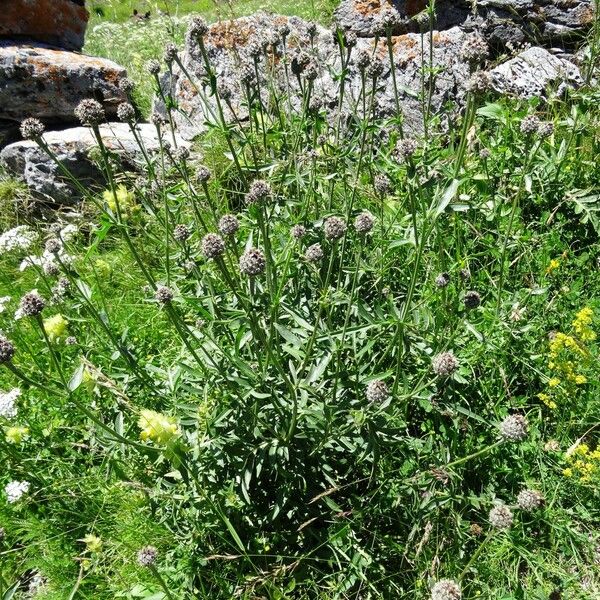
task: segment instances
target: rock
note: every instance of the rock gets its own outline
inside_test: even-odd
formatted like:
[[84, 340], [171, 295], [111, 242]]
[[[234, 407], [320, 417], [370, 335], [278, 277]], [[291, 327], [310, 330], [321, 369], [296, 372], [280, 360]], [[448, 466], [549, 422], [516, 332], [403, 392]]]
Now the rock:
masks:
[[31, 115], [50, 123], [72, 123], [75, 119], [73, 112], [78, 103], [85, 98], [95, 98], [103, 103], [108, 116], [115, 114], [117, 105], [126, 98], [118, 86], [119, 81], [126, 76], [126, 70], [111, 61], [87, 56], [53, 48], [43, 44], [18, 45], [13, 41], [0, 41], [0, 119], [19, 121]]
[[0, 119], [0, 150], [5, 146], [14, 141], [20, 139], [19, 128], [17, 124], [13, 121], [6, 121]]
[[[33, 141], [20, 141], [5, 147], [0, 153], [0, 162], [7, 170], [23, 179], [29, 187], [32, 195], [58, 205], [70, 205], [81, 199], [81, 195], [70, 181], [61, 172], [56, 163]], [[85, 127], [78, 127], [57, 131], [45, 132], [43, 139], [55, 155], [80, 182], [85, 187], [95, 184], [106, 184], [102, 173], [89, 157], [90, 151], [96, 147], [96, 142], [90, 129]], [[136, 171], [142, 159], [141, 151], [128, 125], [121, 123], [107, 123], [100, 126], [100, 132], [106, 147], [120, 157], [123, 168]], [[158, 151], [159, 143], [155, 126], [150, 124], [140, 124], [136, 128], [148, 154]]]
[[583, 84], [583, 79], [577, 66], [573, 62], [557, 57], [541, 47], [533, 47], [524, 51], [514, 58], [498, 66], [490, 71], [492, 86], [496, 92], [524, 98], [540, 97], [545, 95], [550, 88], [554, 88], [560, 93], [566, 86], [577, 87]]
[[7, 37], [13, 39], [27, 39], [45, 43], [70, 50], [79, 50], [83, 47], [85, 33], [89, 15], [82, 1], [66, 0], [9, 0], [2, 3], [2, 18], [0, 22], [0, 37]]
[[[307, 52], [316, 66], [317, 74], [313, 86], [312, 103], [319, 102], [330, 114], [335, 114], [339, 100], [340, 85], [338, 76], [341, 70], [340, 53], [331, 31], [318, 26], [312, 42], [307, 31], [308, 23], [299, 18], [260, 14], [212, 25], [205, 37], [206, 50], [219, 82], [226, 83], [233, 93], [227, 106], [223, 101], [225, 120], [246, 119], [248, 114], [242, 77], [243, 63], [253, 65], [247, 55], [255, 36], [266, 34], [285, 24], [291, 29], [286, 41], [286, 52], [290, 63], [299, 51]], [[175, 67], [173, 76], [166, 74], [162, 81], [164, 93], [174, 97], [178, 109], [173, 115], [180, 132], [186, 140], [206, 130], [208, 123], [217, 123], [218, 107], [206, 82], [204, 64], [195, 42], [188, 41], [183, 58], [184, 69], [192, 75], [193, 83]], [[461, 104], [471, 67], [461, 56], [462, 45], [476, 35], [453, 28], [443, 32], [434, 32], [432, 53], [434, 68], [439, 70], [433, 82], [430, 108], [433, 114], [442, 112], [442, 107], [449, 103]], [[393, 37], [393, 49], [401, 109], [404, 115], [407, 132], [418, 132], [422, 129], [421, 74], [421, 55], [429, 58], [429, 36], [421, 37], [418, 33]], [[381, 116], [395, 114], [396, 106], [387, 46], [380, 39], [375, 49], [375, 39], [361, 38], [353, 51], [345, 85], [343, 111], [347, 114], [362, 108], [360, 71], [356, 65], [356, 59], [363, 50], [375, 55], [383, 62], [383, 73], [379, 78], [375, 106], [376, 113]], [[266, 59], [262, 57], [259, 69], [261, 76], [261, 92], [264, 103], [268, 105], [269, 87], [274, 86], [281, 95], [287, 91], [288, 81], [282, 62], [285, 58], [283, 46], [280, 42], [274, 49], [271, 45]], [[297, 78], [288, 67], [292, 106], [297, 110], [301, 107], [302, 95]], [[156, 109], [164, 114], [165, 106], [156, 101]]]
[[[594, 0], [477, 0], [439, 0], [436, 4], [436, 19], [433, 26], [437, 30], [443, 30], [456, 26], [479, 31], [491, 45], [502, 49], [508, 45], [517, 45], [529, 41], [549, 43], [567, 43], [574, 38], [581, 38], [591, 27], [594, 21]], [[423, 26], [416, 18], [429, 3], [425, 0], [342, 0], [335, 12], [335, 21], [342, 29], [354, 31], [358, 36], [371, 37], [378, 33], [377, 16], [385, 9], [392, 10], [396, 16], [395, 33], [418, 32]], [[428, 32], [429, 23], [424, 24]]]

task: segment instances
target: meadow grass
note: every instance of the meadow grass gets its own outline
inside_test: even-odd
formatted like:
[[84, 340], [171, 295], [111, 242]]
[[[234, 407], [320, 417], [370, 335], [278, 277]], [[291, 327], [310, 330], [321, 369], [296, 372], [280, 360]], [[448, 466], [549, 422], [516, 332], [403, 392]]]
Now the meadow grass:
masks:
[[[600, 135], [597, 84], [560, 97], [524, 102], [478, 93], [447, 130], [432, 121], [427, 137], [404, 138], [398, 116], [383, 119], [358, 109], [347, 124], [335, 110], [329, 122], [322, 111], [287, 108], [286, 96], [273, 85], [271, 103], [251, 102], [249, 120], [230, 128], [219, 124], [196, 141], [194, 156], [165, 145], [142, 165], [142, 176], [124, 171], [115, 157], [99, 149], [94, 155], [107, 176], [105, 185], [85, 190], [79, 213], [46, 213], [44, 221], [4, 210], [2, 230], [29, 223], [33, 229], [0, 238], [0, 330], [0, 391], [21, 390], [15, 403], [1, 396], [0, 596], [49, 600], [122, 598], [425, 599], [464, 600], [594, 599], [600, 597], [599, 554], [600, 408], [598, 370]], [[130, 46], [148, 58], [167, 19], [139, 26], [148, 48], [128, 36]], [[23, 188], [8, 180], [0, 186], [3, 206], [23, 205]], [[140, 103], [153, 86], [139, 67]]]

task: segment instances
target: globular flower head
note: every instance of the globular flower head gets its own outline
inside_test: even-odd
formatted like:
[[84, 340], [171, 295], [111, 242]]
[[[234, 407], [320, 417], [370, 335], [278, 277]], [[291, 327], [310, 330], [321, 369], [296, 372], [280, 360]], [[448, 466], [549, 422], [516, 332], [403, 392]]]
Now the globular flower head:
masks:
[[42, 122], [35, 118], [30, 117], [25, 119], [21, 122], [20, 129], [21, 134], [24, 139], [28, 139], [35, 140], [41, 137], [45, 131], [45, 127]]
[[395, 28], [399, 21], [399, 16], [398, 12], [390, 7], [386, 6], [379, 14], [376, 18], [376, 25], [378, 30], [383, 33], [390, 31]]
[[290, 231], [291, 234], [294, 239], [299, 240], [303, 238], [306, 234], [306, 227], [300, 224], [297, 224], [292, 227]]
[[323, 258], [324, 254], [322, 247], [319, 243], [315, 243], [310, 246], [306, 249], [305, 255], [306, 261], [314, 263], [320, 262]]
[[140, 566], [146, 567], [150, 566], [154, 564], [157, 558], [158, 554], [158, 550], [153, 546], [148, 546], [141, 548], [138, 552], [137, 557], [137, 561]]
[[503, 504], [499, 504], [491, 509], [489, 514], [489, 518], [490, 524], [494, 527], [498, 529], [508, 529], [511, 527], [513, 520], [513, 513], [507, 506]]
[[501, 423], [499, 427], [500, 433], [503, 439], [513, 442], [522, 441], [527, 436], [528, 428], [528, 421], [523, 415], [514, 414], [506, 417]]
[[202, 240], [202, 251], [204, 255], [207, 259], [214, 259], [222, 255], [225, 251], [225, 243], [222, 237], [217, 234], [211, 233], [206, 234]]
[[79, 541], [83, 542], [86, 546], [85, 550], [90, 553], [95, 554], [100, 553], [103, 547], [103, 542], [101, 538], [93, 534], [89, 533], [79, 540]]
[[168, 43], [165, 47], [163, 58], [166, 64], [170, 64], [177, 58], [178, 54], [178, 49], [176, 45], [172, 43]]
[[364, 211], [355, 218], [354, 225], [355, 229], [358, 234], [363, 235], [369, 233], [373, 229], [374, 223], [374, 218], [372, 214], [367, 211]]
[[326, 219], [323, 225], [323, 228], [325, 236], [328, 240], [333, 241], [340, 239], [345, 233], [347, 228], [345, 221], [339, 217], [333, 216]]
[[10, 419], [17, 416], [17, 401], [22, 392], [19, 388], [15, 388], [7, 392], [0, 392], [0, 417]]
[[54, 254], [58, 253], [61, 249], [62, 248], [62, 244], [60, 240], [56, 238], [51, 238], [46, 241], [45, 246], [45, 250], [50, 253]]
[[448, 273], [444, 272], [439, 274], [438, 274], [435, 279], [435, 285], [439, 288], [444, 288], [448, 286], [450, 282], [450, 276]]
[[467, 309], [472, 309], [477, 308], [481, 303], [481, 297], [479, 293], [475, 291], [471, 290], [465, 293], [464, 299], [464, 303]]
[[208, 25], [205, 19], [201, 17], [197, 16], [191, 19], [188, 31], [188, 36], [195, 38], [199, 38], [204, 36], [208, 31]]
[[15, 349], [13, 343], [5, 337], [0, 334], [0, 365], [3, 364], [9, 363], [12, 359], [15, 353]]
[[534, 115], [528, 115], [522, 119], [520, 126], [520, 132], [526, 135], [531, 135], [537, 133], [539, 129], [541, 124], [539, 118]]
[[[165, 126], [168, 122], [166, 118], [161, 114], [155, 110], [150, 116], [150, 121], [158, 128]], [[166, 150], [170, 148], [170, 142], [166, 141], [163, 141], [163, 146]]]
[[75, 109], [74, 114], [83, 125], [92, 126], [98, 125], [100, 123], [105, 119], [105, 113], [104, 109], [100, 103], [93, 99], [83, 99]]
[[155, 76], [159, 74], [161, 68], [160, 64], [157, 60], [153, 59], [149, 60], [146, 64], [146, 69], [148, 73]]
[[467, 90], [475, 94], [483, 94], [491, 88], [492, 81], [491, 77], [487, 71], [478, 70], [473, 73], [467, 83]]
[[264, 271], [266, 267], [266, 258], [263, 252], [257, 248], [250, 248], [244, 252], [240, 258], [239, 263], [240, 272], [251, 277], [258, 275]]
[[358, 41], [358, 37], [355, 31], [349, 30], [344, 33], [344, 44], [346, 48], [351, 48], [355, 47]]
[[398, 141], [395, 150], [395, 155], [399, 162], [403, 162], [410, 157], [414, 155], [418, 148], [418, 143], [416, 140], [409, 138], [405, 138]]
[[122, 102], [124, 103], [119, 104], [117, 108], [117, 117], [122, 121], [127, 123], [135, 121], [135, 110], [132, 104], [126, 102]]
[[367, 69], [371, 63], [371, 54], [367, 50], [363, 48], [358, 53], [356, 59], [356, 63], [359, 69], [363, 71]]
[[154, 295], [157, 302], [162, 305], [166, 305], [173, 301], [174, 295], [173, 291], [169, 287], [163, 286], [158, 286], [155, 291]]
[[517, 495], [517, 504], [519, 508], [525, 511], [532, 511], [537, 509], [541, 507], [544, 503], [544, 496], [539, 492], [535, 490], [531, 489], [524, 489]]
[[8, 503], [16, 503], [29, 491], [30, 487], [30, 483], [26, 481], [10, 481], [5, 487], [5, 491]]
[[126, 95], [130, 95], [133, 91], [135, 89], [135, 85], [132, 80], [129, 80], [131, 79], [124, 77], [126, 78], [122, 78], [119, 82], [119, 89], [125, 93]]
[[63, 337], [66, 332], [68, 325], [68, 320], [61, 314], [57, 314], [43, 320], [43, 325], [45, 330], [50, 340], [53, 341], [59, 338]]
[[44, 299], [34, 290], [24, 295], [21, 300], [20, 305], [20, 313], [25, 316], [33, 317], [39, 315], [43, 310], [46, 304]]
[[211, 171], [205, 166], [200, 166], [197, 170], [196, 172], [196, 176], [199, 182], [206, 182], [210, 179], [211, 175]]
[[235, 215], [231, 214], [226, 214], [221, 217], [218, 224], [218, 228], [221, 234], [225, 236], [232, 236], [236, 234], [239, 229], [240, 225], [239, 221]]
[[252, 183], [248, 192], [246, 195], [245, 200], [248, 205], [261, 203], [268, 198], [271, 194], [271, 187], [266, 181], [262, 180], [257, 180]]
[[22, 443], [24, 439], [28, 436], [29, 432], [29, 428], [25, 427], [17, 426], [12, 427], [8, 427], [5, 431], [5, 438], [8, 443], [13, 444], [18, 444]]
[[538, 133], [541, 138], [546, 138], [551, 136], [554, 132], [555, 128], [553, 123], [551, 122], [544, 122], [539, 125]]
[[222, 99], [226, 101], [231, 99], [233, 95], [233, 91], [230, 85], [225, 82], [221, 81], [217, 83], [217, 91], [219, 95]]
[[488, 45], [482, 37], [478, 35], [474, 35], [469, 37], [463, 44], [461, 50], [461, 54], [462, 58], [469, 62], [474, 63], [481, 62], [487, 58], [489, 50]]
[[184, 146], [179, 146], [181, 147], [176, 148], [173, 153], [173, 157], [175, 161], [183, 162], [187, 160], [190, 156], [190, 152], [188, 148]]
[[173, 232], [173, 236], [178, 242], [183, 242], [189, 239], [191, 235], [190, 229], [184, 224], [179, 224], [175, 226]]
[[141, 429], [140, 438], [145, 441], [150, 440], [158, 444], [163, 445], [167, 444], [172, 440], [179, 435], [180, 431], [176, 421], [174, 418], [152, 410], [146, 409], [140, 410], [140, 417], [138, 420], [138, 425]]
[[389, 389], [387, 385], [384, 381], [380, 380], [374, 380], [369, 382], [366, 389], [366, 396], [367, 400], [371, 403], [382, 403], [388, 398], [390, 394]]
[[379, 195], [384, 196], [390, 193], [392, 189], [391, 183], [389, 179], [386, 175], [382, 174], [378, 174], [374, 180], [374, 187], [376, 191]]
[[461, 590], [459, 585], [454, 580], [446, 579], [442, 579], [434, 584], [431, 591], [431, 600], [461, 600]]
[[458, 368], [459, 364], [458, 360], [452, 351], [445, 351], [434, 356], [432, 360], [432, 369], [436, 375], [443, 377], [447, 377], [453, 374]]
[[373, 57], [370, 64], [367, 68], [367, 76], [373, 79], [380, 77], [383, 73], [385, 68], [382, 60], [378, 57]]

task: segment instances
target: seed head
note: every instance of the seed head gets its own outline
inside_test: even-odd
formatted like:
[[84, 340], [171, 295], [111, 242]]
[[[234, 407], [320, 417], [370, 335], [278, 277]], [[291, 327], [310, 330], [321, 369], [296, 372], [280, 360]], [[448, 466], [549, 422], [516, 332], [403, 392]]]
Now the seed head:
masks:
[[528, 115], [522, 119], [520, 126], [520, 132], [526, 135], [531, 135], [537, 133], [539, 129], [541, 124], [539, 118], [534, 115]]
[[304, 70], [311, 62], [311, 57], [305, 52], [301, 50], [298, 50], [293, 54], [290, 67], [293, 74], [296, 75], [300, 75]]
[[377, 193], [382, 196], [386, 196], [391, 192], [392, 188], [391, 182], [387, 176], [383, 174], [378, 174], [374, 179], [374, 187]]
[[521, 415], [515, 414], [506, 417], [501, 423], [499, 427], [500, 433], [504, 440], [514, 442], [522, 441], [527, 436], [528, 428], [528, 422], [526, 418]]
[[481, 303], [481, 297], [479, 293], [471, 290], [466, 292], [464, 298], [464, 303], [466, 308], [471, 309], [477, 308]]
[[218, 228], [221, 234], [225, 236], [233, 236], [239, 230], [240, 224], [236, 216], [232, 214], [227, 214], [220, 218], [218, 225]]
[[290, 32], [290, 28], [288, 22], [281, 24], [278, 29], [278, 33], [280, 37], [284, 39], [288, 36]]
[[244, 252], [240, 258], [239, 265], [241, 273], [245, 274], [251, 277], [258, 275], [263, 272], [266, 266], [266, 260], [265, 256], [261, 250], [256, 248], [250, 248]]
[[488, 72], [479, 70], [473, 73], [469, 79], [467, 83], [467, 90], [475, 94], [482, 94], [489, 90], [492, 82], [491, 77]]
[[174, 295], [173, 291], [169, 288], [165, 286], [158, 286], [156, 290], [154, 295], [157, 302], [162, 305], [166, 305], [172, 302]]
[[174, 152], [173, 153], [173, 157], [175, 161], [182, 162], [186, 161], [189, 157], [190, 156], [190, 152], [188, 148], [184, 146], [179, 146], [181, 147], [176, 148]]
[[45, 131], [45, 127], [42, 122], [35, 118], [30, 117], [25, 119], [21, 122], [20, 129], [21, 134], [24, 139], [28, 139], [35, 140], [41, 137]]
[[12, 359], [15, 353], [15, 348], [11, 341], [4, 336], [0, 335], [0, 365], [9, 363]]
[[297, 239], [295, 240], [299, 240], [302, 238], [306, 235], [306, 227], [300, 224], [297, 224], [291, 228], [290, 232], [293, 238]]
[[179, 224], [174, 227], [173, 234], [175, 240], [182, 242], [188, 240], [191, 234], [190, 229], [184, 224]]
[[306, 28], [307, 33], [311, 38], [315, 36], [317, 32], [317, 26], [315, 22], [311, 21], [307, 23]]
[[[158, 128], [165, 126], [168, 122], [166, 118], [158, 112], [154, 111], [150, 117], [151, 122]], [[163, 146], [167, 149], [170, 147], [170, 143], [167, 141], [163, 142]]]
[[147, 546], [140, 549], [137, 555], [137, 561], [140, 566], [146, 567], [150, 566], [154, 564], [157, 558], [158, 554], [158, 550], [153, 546]]
[[361, 49], [358, 53], [356, 59], [356, 63], [359, 69], [363, 71], [367, 69], [371, 63], [371, 54], [365, 49]]
[[51, 238], [46, 241], [45, 246], [45, 250], [49, 253], [54, 254], [58, 253], [61, 249], [62, 245], [59, 239], [55, 238]]
[[373, 380], [367, 385], [366, 392], [366, 396], [367, 400], [371, 403], [382, 403], [388, 398], [390, 394], [389, 389], [385, 382], [381, 380]]
[[176, 45], [172, 43], [168, 43], [165, 48], [164, 54], [163, 58], [165, 63], [170, 64], [177, 58], [178, 54], [178, 49]]
[[535, 490], [529, 489], [523, 489], [518, 495], [517, 500], [517, 504], [519, 508], [525, 511], [532, 511], [537, 509], [541, 507], [544, 503], [544, 499], [543, 495], [539, 492]]
[[207, 23], [204, 18], [197, 16], [192, 18], [188, 31], [188, 35], [193, 38], [199, 38], [204, 36], [208, 31], [208, 27]]
[[211, 175], [211, 171], [205, 166], [201, 166], [197, 169], [196, 176], [199, 182], [206, 182], [210, 179]]
[[322, 248], [319, 243], [315, 243], [308, 247], [305, 253], [305, 257], [308, 262], [315, 263], [319, 262], [323, 259], [324, 253]]
[[[306, 66], [304, 70], [304, 77], [309, 81], [314, 81], [318, 78], [319, 72], [318, 67], [315, 61], [310, 61]], [[315, 101], [319, 100], [321, 105], [323, 100], [315, 98]]]
[[554, 124], [551, 122], [543, 122], [542, 124], [541, 122], [539, 129], [538, 128], [538, 133], [541, 138], [546, 138], [551, 136], [554, 132]]
[[129, 103], [125, 102], [118, 105], [117, 110], [117, 116], [121, 121], [129, 123], [135, 121], [135, 108]]
[[202, 251], [204, 255], [207, 259], [214, 259], [222, 255], [225, 251], [225, 243], [222, 237], [217, 234], [211, 233], [206, 234], [202, 240]]
[[262, 203], [271, 193], [271, 189], [269, 185], [266, 181], [262, 180], [256, 180], [251, 184], [250, 189], [246, 195], [245, 200], [247, 205]]
[[385, 33], [393, 29], [398, 23], [398, 13], [394, 10], [386, 6], [379, 14], [376, 19], [376, 26], [380, 32]]
[[374, 225], [374, 218], [372, 214], [367, 211], [364, 211], [355, 218], [354, 225], [355, 229], [359, 235], [363, 235], [369, 233], [372, 229]]
[[489, 514], [489, 518], [490, 524], [494, 527], [498, 529], [508, 529], [511, 527], [513, 520], [513, 514], [511, 510], [504, 504], [500, 504], [492, 508]]
[[74, 112], [75, 115], [83, 125], [92, 126], [97, 125], [105, 119], [105, 113], [104, 109], [100, 103], [93, 99], [84, 99], [79, 103]]
[[375, 79], [379, 77], [383, 74], [384, 70], [384, 64], [379, 57], [374, 57], [371, 62], [367, 69], [367, 76], [373, 79]]
[[461, 54], [462, 58], [471, 63], [477, 63], [482, 62], [487, 58], [489, 50], [488, 45], [484, 39], [480, 35], [476, 35], [468, 38], [462, 45]]
[[448, 273], [444, 272], [445, 273], [440, 273], [435, 279], [435, 285], [439, 288], [444, 288], [448, 286], [450, 282], [450, 276]]
[[146, 69], [149, 74], [155, 76], [157, 76], [160, 72], [161, 67], [159, 62], [157, 60], [154, 59], [150, 60], [146, 63]]
[[357, 35], [354, 31], [347, 31], [344, 35], [344, 44], [346, 48], [352, 48], [356, 46], [358, 40]]
[[220, 97], [225, 101], [230, 100], [233, 95], [233, 91], [230, 85], [225, 82], [220, 81], [217, 85], [217, 91]]
[[452, 351], [445, 351], [434, 356], [432, 360], [432, 369], [435, 374], [441, 377], [447, 377], [453, 374], [458, 368], [459, 364], [458, 360]]
[[395, 151], [396, 157], [399, 161], [399, 162], [403, 162], [414, 154], [418, 148], [418, 143], [415, 139], [406, 138], [398, 141]]
[[130, 95], [133, 91], [135, 88], [135, 84], [128, 78], [122, 78], [119, 82], [119, 86], [120, 90], [124, 92], [125, 94]]
[[461, 600], [461, 590], [459, 586], [455, 581], [448, 579], [442, 579], [434, 585], [431, 591], [431, 600]]
[[343, 219], [333, 216], [326, 219], [323, 226], [324, 233], [326, 238], [331, 241], [334, 241], [342, 237], [345, 233], [347, 229], [347, 226]]
[[25, 316], [33, 317], [41, 314], [45, 306], [45, 301], [36, 291], [32, 291], [23, 296], [20, 303], [20, 312]]

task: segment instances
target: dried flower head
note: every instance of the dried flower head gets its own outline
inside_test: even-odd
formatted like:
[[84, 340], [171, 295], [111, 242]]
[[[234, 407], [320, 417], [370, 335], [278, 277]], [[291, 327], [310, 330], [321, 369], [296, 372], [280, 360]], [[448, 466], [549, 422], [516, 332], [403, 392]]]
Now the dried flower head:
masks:
[[490, 524], [494, 527], [498, 529], [508, 529], [511, 527], [513, 520], [513, 513], [507, 506], [503, 504], [499, 504], [491, 509], [489, 514], [489, 518]]
[[0, 365], [5, 364], [11, 361], [15, 353], [15, 349], [14, 346], [10, 340], [0, 334]]
[[122, 121], [127, 123], [135, 121], [135, 111], [134, 106], [127, 102], [125, 102], [118, 105], [117, 110], [117, 115], [118, 119]]
[[380, 380], [374, 380], [369, 382], [366, 389], [366, 396], [367, 400], [371, 403], [382, 403], [388, 398], [390, 394], [389, 389], [387, 385], [384, 381]]
[[262, 180], [256, 180], [251, 184], [250, 188], [245, 197], [245, 200], [248, 205], [261, 203], [271, 195], [271, 187], [266, 181]]
[[358, 52], [355, 60], [358, 67], [362, 72], [367, 69], [371, 63], [371, 54], [367, 50], [363, 48]]
[[448, 579], [442, 579], [434, 584], [431, 591], [431, 600], [461, 600], [461, 590], [459, 586], [455, 581]]
[[471, 290], [465, 293], [464, 300], [465, 307], [469, 309], [473, 309], [478, 307], [481, 303], [481, 297], [479, 293], [475, 291]]
[[233, 95], [233, 91], [231, 87], [227, 82], [219, 81], [217, 84], [217, 93], [223, 100], [227, 101], [231, 99]]
[[337, 216], [333, 216], [326, 219], [323, 225], [323, 228], [325, 236], [328, 240], [333, 241], [340, 239], [345, 233], [347, 229], [347, 226], [344, 220]]
[[221, 256], [225, 251], [225, 243], [222, 237], [214, 233], [207, 233], [202, 240], [202, 252], [207, 259], [214, 259]]
[[302, 224], [297, 224], [292, 227], [290, 231], [291, 234], [294, 239], [299, 240], [303, 238], [306, 234], [307, 231], [305, 226], [301, 225]]
[[371, 61], [370, 65], [367, 68], [366, 72], [368, 77], [373, 78], [371, 79], [376, 79], [382, 75], [385, 69], [383, 61], [379, 57], [375, 56]]
[[157, 558], [158, 554], [158, 550], [153, 546], [147, 546], [140, 549], [137, 555], [137, 561], [140, 566], [146, 567], [150, 566], [154, 564]]
[[453, 374], [458, 368], [459, 364], [458, 360], [452, 351], [445, 351], [434, 356], [432, 360], [432, 369], [435, 374], [441, 377], [447, 377]]
[[392, 189], [392, 185], [388, 177], [384, 174], [377, 174], [374, 179], [374, 186], [375, 190], [379, 195], [384, 196], [390, 193]]
[[166, 305], [173, 301], [174, 295], [173, 291], [169, 287], [165, 286], [158, 286], [155, 291], [154, 295], [155, 299], [158, 303], [162, 305]]
[[240, 272], [251, 277], [258, 275], [264, 271], [266, 266], [266, 259], [264, 254], [260, 249], [254, 248], [250, 248], [244, 252], [240, 258], [239, 263]]
[[[158, 112], [154, 110], [150, 117], [150, 121], [158, 128], [165, 126], [168, 122], [166, 118]], [[170, 147], [170, 142], [166, 141], [162, 143], [166, 150]]]
[[105, 119], [105, 113], [104, 109], [100, 103], [93, 99], [83, 99], [75, 109], [74, 114], [83, 125], [92, 126], [96, 126]]
[[34, 290], [24, 295], [21, 300], [20, 305], [20, 312], [25, 316], [33, 317], [41, 314], [46, 304], [45, 300]]
[[293, 74], [298, 76], [303, 73], [304, 69], [310, 64], [311, 58], [309, 54], [299, 49], [294, 52], [292, 56], [290, 67]]
[[414, 155], [414, 154], [418, 148], [418, 143], [416, 140], [409, 138], [405, 138], [398, 141], [395, 150], [395, 155], [399, 162], [404, 162], [408, 158]]
[[119, 82], [119, 86], [120, 90], [124, 92], [125, 94], [130, 95], [133, 91], [135, 89], [135, 85], [132, 80], [129, 80], [131, 79], [124, 77], [126, 78], [122, 78]]
[[168, 43], [165, 47], [163, 58], [165, 63], [170, 64], [175, 61], [178, 55], [178, 49], [176, 45], [172, 43]]
[[525, 511], [532, 511], [537, 509], [541, 507], [544, 503], [544, 499], [543, 495], [539, 492], [535, 490], [531, 489], [524, 489], [517, 495], [517, 504], [519, 508]]
[[376, 18], [376, 26], [377, 30], [383, 33], [391, 32], [399, 23], [399, 15], [397, 11], [388, 6], [386, 6], [379, 14]]
[[173, 232], [173, 236], [178, 242], [183, 242], [189, 239], [191, 235], [190, 229], [184, 224], [179, 224], [175, 226]]
[[486, 71], [477, 70], [473, 73], [469, 79], [467, 83], [467, 90], [475, 94], [482, 94], [491, 89], [492, 80], [490, 74]]
[[541, 124], [539, 118], [534, 115], [528, 115], [522, 119], [520, 126], [520, 132], [526, 135], [531, 135], [537, 133], [539, 129]]
[[45, 130], [45, 127], [41, 121], [35, 118], [30, 117], [25, 119], [21, 122], [20, 129], [21, 134], [24, 139], [36, 140], [42, 136]]
[[438, 274], [435, 279], [435, 285], [439, 288], [444, 288], [448, 286], [450, 282], [450, 276], [447, 272], [443, 272], [443, 273]]
[[369, 233], [373, 229], [374, 223], [374, 218], [372, 214], [367, 211], [364, 211], [355, 218], [354, 225], [355, 229], [359, 235], [363, 235]]
[[284, 39], [290, 34], [290, 28], [289, 23], [285, 22], [278, 26], [278, 33], [281, 38]]
[[176, 148], [174, 152], [173, 153], [173, 157], [175, 161], [182, 162], [186, 161], [190, 156], [190, 150], [185, 146], [179, 146], [181, 147]]
[[344, 44], [346, 48], [351, 48], [355, 47], [358, 41], [358, 37], [355, 31], [346, 31], [344, 35]]
[[240, 225], [239, 221], [235, 215], [231, 214], [226, 214], [221, 217], [218, 224], [218, 228], [221, 234], [225, 236], [233, 236], [239, 229]]
[[150, 75], [157, 76], [160, 72], [161, 68], [160, 64], [157, 60], [153, 59], [149, 60], [146, 64], [146, 70]]
[[199, 166], [196, 172], [196, 176], [198, 181], [202, 183], [202, 182], [206, 182], [210, 179], [211, 175], [211, 171], [205, 166], [200, 165], [202, 166]]
[[515, 414], [506, 417], [501, 423], [499, 427], [500, 433], [503, 439], [514, 442], [521, 441], [527, 436], [528, 428], [528, 422], [526, 418], [521, 415]]
[[463, 44], [461, 50], [461, 54], [462, 58], [471, 63], [478, 63], [482, 62], [487, 58], [489, 50], [487, 42], [479, 35], [476, 34], [469, 37]]
[[324, 255], [323, 249], [319, 243], [315, 243], [310, 246], [306, 249], [305, 256], [306, 260], [309, 262], [315, 263], [319, 262], [323, 259]]
[[190, 24], [188, 30], [188, 36], [192, 38], [201, 38], [207, 33], [209, 28], [205, 19], [198, 16], [196, 16], [191, 19]]

